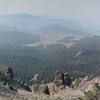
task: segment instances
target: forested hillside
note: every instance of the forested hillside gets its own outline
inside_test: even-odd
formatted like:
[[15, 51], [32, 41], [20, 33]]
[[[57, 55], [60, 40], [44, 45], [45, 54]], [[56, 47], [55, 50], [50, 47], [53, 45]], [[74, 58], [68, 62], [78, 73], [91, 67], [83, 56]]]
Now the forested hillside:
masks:
[[[52, 74], [55, 70], [60, 69], [78, 75], [88, 75], [86, 74], [98, 75], [100, 71], [100, 37], [94, 36], [92, 37], [88, 37], [81, 40], [74, 45], [70, 48], [67, 48], [62, 45], [59, 44], [47, 46], [48, 47], [37, 47], [35, 48], [31, 47], [15, 46], [9, 47], [4, 47], [0, 48], [0, 64], [1, 68], [3, 66], [5, 67], [9, 66], [14, 68], [17, 74], [17, 77], [21, 77], [25, 79], [30, 78], [32, 75], [37, 73], [41, 74], [41, 77], [45, 79], [48, 79], [49, 76], [51, 80], [51, 72]], [[92, 70], [89, 70], [90, 69]]]

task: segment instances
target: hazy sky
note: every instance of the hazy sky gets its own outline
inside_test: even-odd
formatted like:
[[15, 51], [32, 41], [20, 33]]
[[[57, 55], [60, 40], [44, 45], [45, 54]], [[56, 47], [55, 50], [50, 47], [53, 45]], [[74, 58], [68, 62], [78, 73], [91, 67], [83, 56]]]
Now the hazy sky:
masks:
[[93, 19], [98, 21], [99, 20], [100, 22], [100, 0], [0, 0], [0, 14], [13, 13], [27, 13], [35, 15], [52, 16], [54, 16], [58, 18], [62, 18], [69, 19], [67, 18], [74, 19]]

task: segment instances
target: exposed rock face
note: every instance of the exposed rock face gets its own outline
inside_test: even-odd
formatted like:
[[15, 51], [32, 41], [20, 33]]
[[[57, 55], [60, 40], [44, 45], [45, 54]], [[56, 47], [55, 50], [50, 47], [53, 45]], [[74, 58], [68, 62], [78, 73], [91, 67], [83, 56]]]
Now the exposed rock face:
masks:
[[91, 90], [93, 87], [94, 83], [99, 83], [100, 85], [100, 77], [92, 78], [91, 79], [88, 77], [84, 77], [86, 78], [82, 79], [80, 83], [78, 88], [77, 89], [66, 87], [67, 88], [60, 90], [62, 89], [58, 89], [55, 93], [55, 90], [54, 92], [52, 88], [54, 84], [52, 83], [47, 84], [50, 90], [50, 95], [46, 95], [43, 93], [39, 92], [35, 93], [34, 91], [30, 92], [28, 92], [24, 90], [19, 89], [17, 92], [13, 92], [8, 89], [4, 87], [0, 87], [0, 100], [79, 100], [79, 98], [84, 96], [83, 92], [82, 91], [82, 90], [87, 91]]
[[48, 96], [43, 94], [39, 94], [31, 93], [23, 91], [20, 90], [20, 92], [19, 90], [17, 94], [13, 94], [9, 96], [4, 95], [2, 96], [1, 94], [0, 99], [1, 100], [77, 100], [81, 95], [82, 97], [82, 94], [80, 90], [64, 89], [66, 90], [61, 90], [61, 91], [53, 95]]

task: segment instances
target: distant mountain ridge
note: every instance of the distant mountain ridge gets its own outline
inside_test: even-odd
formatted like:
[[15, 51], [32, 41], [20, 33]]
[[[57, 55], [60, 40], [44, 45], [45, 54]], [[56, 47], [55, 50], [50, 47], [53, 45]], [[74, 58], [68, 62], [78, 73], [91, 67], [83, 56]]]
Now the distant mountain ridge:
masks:
[[[18, 29], [26, 30], [30, 31], [29, 30], [33, 32], [35, 30], [36, 30], [40, 29], [44, 27], [45, 29], [45, 27], [55, 25], [62, 26], [62, 28], [60, 27], [59, 31], [63, 30], [62, 31], [64, 30], [62, 29], [66, 30], [63, 28], [65, 28], [72, 31], [83, 31], [87, 29], [80, 24], [75, 22], [68, 21], [61, 19], [54, 19], [46, 17], [39, 16], [35, 16], [26, 14], [16, 14], [14, 15], [0, 15], [0, 25], [7, 26]], [[58, 26], [57, 30], [59, 28]]]
[[61, 34], [66, 33], [71, 32], [69, 33], [73, 32], [71, 30], [66, 28], [63, 26], [55, 24], [50, 25], [45, 27], [42, 27], [34, 31], [37, 33], [47, 34], [50, 33], [58, 33], [56, 34], [61, 33], [63, 33]]

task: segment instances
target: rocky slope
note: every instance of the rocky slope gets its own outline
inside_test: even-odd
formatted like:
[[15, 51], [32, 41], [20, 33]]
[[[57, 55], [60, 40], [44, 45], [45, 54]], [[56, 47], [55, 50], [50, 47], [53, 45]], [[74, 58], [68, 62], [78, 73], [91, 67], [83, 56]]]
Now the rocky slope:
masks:
[[67, 87], [64, 89], [58, 89], [58, 91], [56, 93], [52, 91], [51, 86], [52, 88], [53, 83], [49, 83], [48, 85], [50, 90], [50, 96], [46, 95], [42, 93], [34, 93], [34, 91], [30, 92], [25, 91], [25, 90], [20, 89], [19, 88], [17, 92], [14, 92], [10, 90], [6, 87], [1, 86], [0, 89], [0, 100], [80, 100], [79, 98], [84, 96], [83, 90], [84, 91], [88, 91], [92, 90], [93, 87], [95, 83], [96, 83], [100, 84], [100, 77], [92, 78], [90, 79], [89, 77], [85, 77], [83, 80], [82, 78], [77, 88], [76, 89], [73, 81], [73, 83], [74, 87], [72, 88]]

